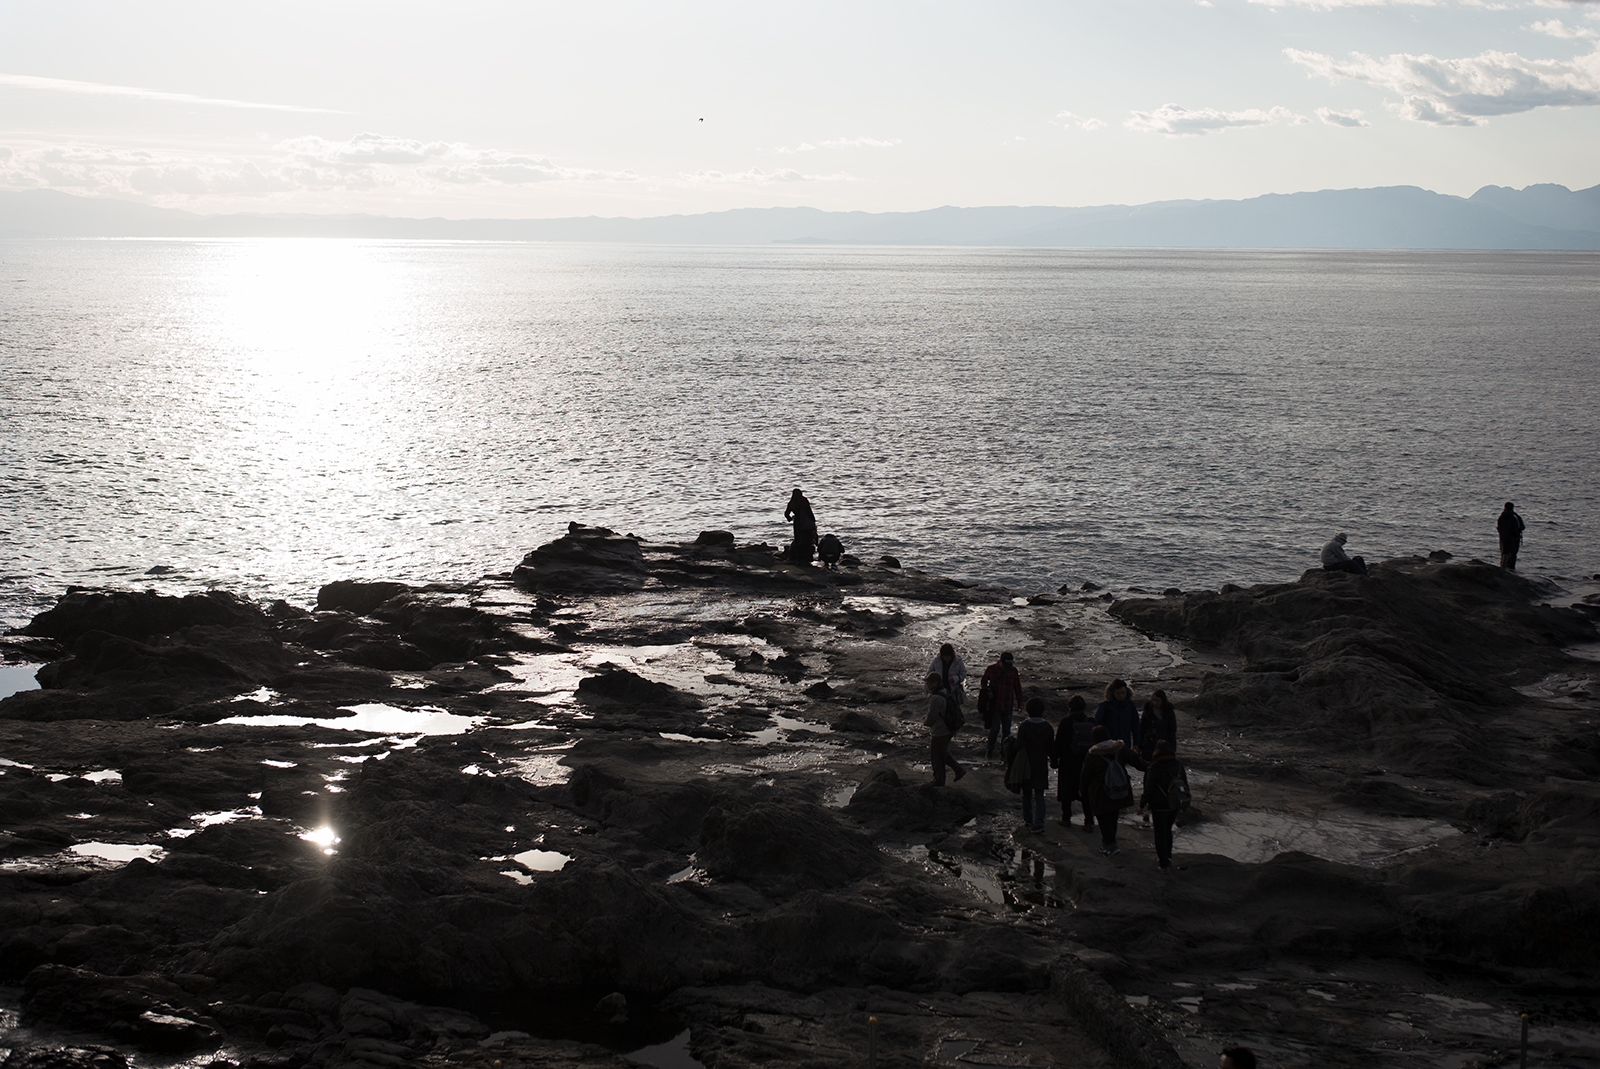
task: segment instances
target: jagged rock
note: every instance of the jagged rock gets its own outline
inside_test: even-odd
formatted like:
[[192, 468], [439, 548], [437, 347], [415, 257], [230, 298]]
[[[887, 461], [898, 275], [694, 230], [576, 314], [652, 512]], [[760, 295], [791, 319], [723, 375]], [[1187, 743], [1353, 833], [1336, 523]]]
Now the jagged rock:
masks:
[[595, 674], [586, 677], [579, 682], [576, 693], [580, 699], [597, 699], [660, 710], [675, 710], [698, 707], [698, 699], [666, 684], [648, 680], [623, 667], [607, 663], [598, 666]]
[[833, 731], [840, 732], [870, 734], [885, 734], [892, 730], [889, 726], [869, 715], [852, 710], [846, 710], [828, 721], [829, 726]]
[[77, 1029], [93, 1031], [152, 1052], [179, 1053], [217, 1042], [218, 1032], [196, 1011], [188, 1008], [189, 996], [180, 987], [155, 975], [109, 977], [87, 970], [57, 965], [42, 965], [28, 974], [24, 984], [24, 1020], [46, 1020]]
[[734, 545], [735, 538], [732, 532], [720, 530], [701, 531], [694, 543], [699, 546], [721, 546], [730, 547]]
[[360, 616], [369, 615], [379, 606], [390, 599], [409, 592], [412, 588], [406, 584], [395, 582], [366, 582], [351, 580], [339, 580], [324, 585], [318, 591], [316, 607], [319, 611], [344, 611]]
[[876, 870], [883, 861], [869, 838], [839, 822], [827, 808], [803, 802], [773, 798], [735, 807], [712, 806], [706, 813], [700, 828], [699, 863], [713, 878], [741, 880], [776, 894], [785, 895], [801, 890], [835, 888]]
[[905, 784], [892, 769], [879, 769], [859, 786], [846, 807], [846, 812], [876, 832], [915, 830], [949, 831], [963, 824], [979, 811], [979, 803], [964, 791], [953, 787], [935, 787], [931, 783]]
[[13, 1048], [0, 1065], [0, 1069], [124, 1069], [129, 1064], [126, 1056], [113, 1048], [96, 1046], [82, 1047], [35, 1048], [23, 1047]]
[[269, 622], [258, 607], [226, 591], [212, 591], [176, 597], [149, 592], [118, 592], [70, 588], [54, 607], [34, 617], [20, 632], [26, 635], [48, 637], [69, 645], [91, 632], [100, 632], [123, 639], [142, 640], [198, 625], [221, 627], [260, 628]]
[[568, 534], [528, 553], [512, 574], [515, 582], [525, 589], [540, 592], [580, 592], [589, 594], [639, 589], [647, 573], [643, 552], [637, 539], [619, 535], [608, 529], [571, 523]]
[[898, 569], [902, 567], [898, 558], [892, 555], [884, 554], [879, 558], [879, 562], [883, 567], [893, 569]]

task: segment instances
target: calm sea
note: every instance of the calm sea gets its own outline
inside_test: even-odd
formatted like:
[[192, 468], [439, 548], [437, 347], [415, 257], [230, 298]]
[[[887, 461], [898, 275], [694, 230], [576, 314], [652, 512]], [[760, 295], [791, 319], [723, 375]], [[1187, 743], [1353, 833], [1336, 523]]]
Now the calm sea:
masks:
[[1444, 548], [1460, 556], [1493, 556], [1495, 513], [1512, 498], [1528, 520], [1524, 567], [1556, 576], [1600, 572], [1600, 255], [1570, 254], [633, 247], [274, 240], [268, 241], [0, 241], [0, 621], [19, 623], [72, 583], [220, 587], [307, 603], [332, 578], [464, 579], [507, 568], [574, 519], [668, 540], [724, 527], [743, 540], [783, 540], [783, 503], [797, 484], [852, 552], [1036, 592], [1067, 583], [1189, 587], [1295, 578], [1334, 531], [1348, 531], [1351, 551], [1375, 558]]

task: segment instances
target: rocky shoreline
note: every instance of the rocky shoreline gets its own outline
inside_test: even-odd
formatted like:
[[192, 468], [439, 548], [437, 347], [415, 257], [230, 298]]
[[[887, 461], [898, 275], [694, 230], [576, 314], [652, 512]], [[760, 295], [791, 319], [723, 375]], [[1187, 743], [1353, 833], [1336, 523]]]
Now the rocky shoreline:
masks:
[[[1021, 596], [881, 563], [808, 570], [716, 531], [679, 546], [576, 525], [507, 574], [460, 586], [333, 582], [312, 610], [212, 593], [182, 596], [75, 589], [0, 646], [7, 663], [41, 663], [40, 687], [0, 700], [0, 981], [0, 1034], [5, 1066], [202, 1065], [705, 1066], [865, 1064], [872, 1017], [879, 1064], [1208, 1066], [1225, 1040], [1255, 1045], [1272, 1065], [1508, 1065], [1521, 1011], [1534, 1014], [1534, 1045], [1553, 1063], [1600, 1066], [1600, 741], [1594, 717], [1595, 604], [1479, 562], [1402, 558], [1360, 577], [1311, 571], [1294, 583], [1108, 600], [1092, 590]], [[1113, 675], [1172, 693], [1199, 809], [1177, 837], [1178, 872], [1158, 874], [1146, 831], [1128, 819], [1122, 856], [1106, 860], [1077, 827], [1018, 837], [1016, 803], [970, 733], [956, 751], [979, 766], [957, 786], [930, 786], [917, 672], [946, 638], [976, 667], [1004, 647], [1058, 720], [1070, 692], [1093, 698]]]

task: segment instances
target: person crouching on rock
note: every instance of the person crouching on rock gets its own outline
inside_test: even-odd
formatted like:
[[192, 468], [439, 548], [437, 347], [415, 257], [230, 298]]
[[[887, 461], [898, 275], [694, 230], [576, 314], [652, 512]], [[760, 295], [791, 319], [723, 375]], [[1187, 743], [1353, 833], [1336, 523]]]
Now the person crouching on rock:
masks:
[[817, 546], [817, 554], [826, 569], [837, 570], [837, 566], [843, 555], [844, 547], [841, 541], [833, 533], [821, 537]]
[[1092, 740], [1091, 736], [1094, 726], [1087, 718], [1085, 700], [1079, 695], [1074, 695], [1068, 700], [1067, 714], [1061, 721], [1056, 732], [1051, 762], [1052, 768], [1058, 769], [1058, 799], [1063, 813], [1056, 823], [1064, 827], [1071, 826], [1073, 801], [1078, 800], [1083, 809], [1085, 820], [1084, 827], [1086, 831], [1093, 828], [1092, 808], [1082, 799], [1080, 773]]
[[1041, 698], [1033, 697], [1026, 704], [1027, 717], [1017, 730], [1017, 746], [1027, 754], [1030, 772], [1029, 781], [1022, 786], [1024, 823], [1035, 833], [1042, 833], [1044, 829], [1046, 792], [1048, 785], [1050, 759], [1054, 744], [1054, 731], [1044, 718], [1045, 704]]
[[953, 734], [948, 722], [949, 706], [953, 699], [941, 676], [935, 672], [930, 672], [925, 680], [925, 686], [930, 695], [928, 712], [925, 722], [930, 729], [933, 784], [937, 786], [945, 786], [946, 766], [954, 770], [954, 777], [957, 782], [966, 774], [966, 770], [950, 754], [949, 749]]
[[1148, 766], [1120, 739], [1113, 739], [1104, 725], [1096, 725], [1091, 736], [1092, 743], [1080, 775], [1084, 788], [1085, 800], [1100, 823], [1102, 840], [1101, 853], [1109, 857], [1118, 854], [1117, 833], [1119, 811], [1134, 804], [1133, 791], [1126, 767], [1130, 765], [1143, 771]]
[[1364, 575], [1368, 573], [1363, 557], [1359, 556], [1352, 558], [1346, 553], [1344, 546], [1348, 540], [1346, 534], [1340, 533], [1323, 546], [1321, 553], [1323, 571], [1339, 571]]
[[1096, 708], [1093, 719], [1094, 724], [1108, 728], [1108, 737], [1120, 741], [1128, 748], [1136, 746], [1138, 737], [1139, 711], [1132, 700], [1130, 688], [1124, 680], [1116, 679], [1106, 686], [1105, 699]]
[[[1174, 744], [1164, 739], [1157, 743], [1152, 761], [1146, 774], [1138, 808], [1141, 813], [1148, 809], [1153, 817], [1153, 836], [1159, 869], [1170, 870], [1173, 848], [1173, 827], [1180, 808], [1188, 803], [1176, 801], [1178, 794], [1187, 795], [1187, 773], [1176, 757]], [[1183, 792], [1174, 792], [1173, 783], [1183, 783]]]

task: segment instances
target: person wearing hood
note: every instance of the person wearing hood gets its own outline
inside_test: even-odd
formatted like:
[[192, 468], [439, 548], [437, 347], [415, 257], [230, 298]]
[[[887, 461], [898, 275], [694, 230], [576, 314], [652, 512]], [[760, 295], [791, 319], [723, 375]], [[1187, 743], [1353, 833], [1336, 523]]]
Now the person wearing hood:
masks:
[[[1137, 754], [1120, 739], [1111, 738], [1105, 725], [1097, 723], [1092, 735], [1092, 744], [1085, 759], [1081, 775], [1085, 800], [1101, 826], [1102, 854], [1113, 857], [1120, 852], [1117, 842], [1118, 813], [1135, 803], [1127, 771], [1128, 765], [1143, 771], [1147, 766]], [[1111, 765], [1121, 766], [1112, 772]]]
[[1041, 698], [1033, 697], [1026, 704], [1027, 719], [1018, 727], [1016, 742], [1019, 749], [1026, 753], [1030, 772], [1029, 780], [1022, 789], [1024, 823], [1035, 833], [1042, 833], [1044, 829], [1046, 794], [1051, 756], [1054, 745], [1054, 731], [1044, 718], [1045, 704]]
[[964, 704], [964, 684], [967, 677], [967, 671], [963, 659], [956, 654], [953, 645], [946, 643], [940, 647], [939, 652], [929, 664], [926, 675], [931, 676], [936, 675], [940, 677], [940, 686], [948, 689], [958, 705]]
[[1124, 680], [1116, 679], [1106, 686], [1105, 699], [1096, 708], [1093, 719], [1095, 725], [1107, 727], [1109, 738], [1119, 740], [1129, 748], [1136, 747], [1138, 740], [1139, 711], [1132, 700], [1130, 688]]
[[1323, 546], [1320, 557], [1324, 571], [1339, 571], [1363, 575], [1369, 574], [1362, 556], [1352, 558], [1346, 552], [1344, 547], [1348, 540], [1347, 535], [1341, 532]]

